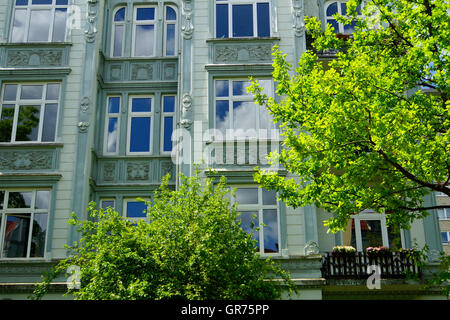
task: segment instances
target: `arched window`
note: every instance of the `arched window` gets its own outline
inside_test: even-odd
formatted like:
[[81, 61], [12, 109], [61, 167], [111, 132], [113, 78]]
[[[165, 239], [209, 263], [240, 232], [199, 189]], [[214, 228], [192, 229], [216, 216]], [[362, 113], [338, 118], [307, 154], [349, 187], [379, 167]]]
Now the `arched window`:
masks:
[[177, 14], [175, 8], [171, 6], [166, 6], [165, 9], [164, 28], [165, 32], [164, 41], [164, 56], [172, 56], [176, 55], [177, 45]]
[[124, 43], [125, 25], [125, 15], [126, 11], [125, 7], [119, 7], [114, 10], [113, 17], [113, 25], [112, 38], [111, 55], [114, 57], [119, 57], [123, 56]]
[[[325, 15], [327, 24], [331, 24], [334, 28], [335, 32], [341, 34], [350, 34], [353, 32], [356, 25], [356, 21], [354, 21], [350, 24], [345, 25], [337, 21], [332, 15], [339, 14], [344, 16], [347, 15], [347, 5], [346, 1], [333, 1], [326, 3], [325, 8]], [[358, 16], [361, 16], [361, 10], [359, 5], [356, 9]]]

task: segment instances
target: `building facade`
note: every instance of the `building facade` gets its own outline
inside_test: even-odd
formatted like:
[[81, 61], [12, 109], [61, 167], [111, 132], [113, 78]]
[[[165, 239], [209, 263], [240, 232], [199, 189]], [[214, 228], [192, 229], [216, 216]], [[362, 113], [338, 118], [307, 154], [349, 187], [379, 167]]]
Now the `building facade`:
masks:
[[[44, 270], [66, 255], [65, 246], [78, 239], [77, 232], [66, 223], [72, 211], [85, 220], [88, 201], [96, 201], [100, 207], [111, 206], [128, 218], [142, 218], [143, 205], [136, 197], [149, 199], [165, 174], [171, 173], [171, 187], [176, 188], [179, 174], [191, 175], [195, 164], [215, 170], [214, 175], [225, 175], [230, 186], [237, 187], [237, 198], [244, 228], [249, 227], [252, 214], [267, 226], [256, 234], [261, 255], [269, 255], [283, 263], [299, 286], [301, 299], [321, 299], [350, 296], [348, 292], [362, 292], [367, 298], [374, 294], [363, 282], [331, 282], [322, 275], [322, 255], [337, 245], [352, 245], [360, 251], [372, 244], [408, 248], [416, 244], [422, 248], [426, 243], [434, 252], [442, 250], [437, 213], [413, 224], [410, 230], [388, 230], [384, 216], [368, 212], [353, 217], [346, 232], [328, 234], [323, 224], [330, 214], [312, 206], [294, 209], [278, 201], [273, 192], [259, 188], [253, 181], [253, 167], [271, 167], [266, 158], [267, 153], [280, 148], [279, 136], [267, 110], [256, 106], [246, 91], [250, 77], [258, 79], [268, 94], [276, 98], [272, 79], [272, 46], [278, 45], [293, 66], [307, 47], [304, 25], [304, 16], [316, 16], [325, 24], [332, 23], [343, 33], [351, 32], [332, 19], [331, 14], [344, 8], [346, 1], [302, 0], [159, 0], [0, 0], [0, 245], [0, 298], [25, 298]], [[405, 282], [385, 281], [384, 297], [401, 292], [407, 297], [434, 297], [435, 292], [423, 292]], [[66, 286], [63, 278], [49, 297], [58, 298]], [[284, 174], [283, 168], [272, 168]], [[434, 202], [436, 197], [431, 196], [427, 201]]]

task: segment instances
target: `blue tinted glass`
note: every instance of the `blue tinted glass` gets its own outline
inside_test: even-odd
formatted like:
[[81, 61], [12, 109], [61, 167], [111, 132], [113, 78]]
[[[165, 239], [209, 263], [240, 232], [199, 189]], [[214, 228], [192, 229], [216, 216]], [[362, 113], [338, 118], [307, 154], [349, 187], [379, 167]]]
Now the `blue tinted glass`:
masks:
[[118, 119], [116, 118], [110, 118], [109, 121], [108, 128], [107, 147], [107, 152], [111, 152], [112, 153], [116, 152], [117, 141], [118, 123]]
[[258, 37], [266, 37], [270, 36], [270, 21], [269, 8], [269, 4], [267, 3], [258, 3], [257, 6], [257, 19], [258, 33]]
[[44, 116], [44, 120], [42, 128], [42, 136], [41, 140], [44, 141], [53, 141], [55, 140], [55, 136], [57, 119], [57, 115], [58, 105], [56, 104], [46, 104], [45, 107]]
[[333, 3], [328, 6], [328, 7], [326, 11], [326, 15], [328, 16], [332, 16], [337, 13], [338, 13], [338, 3], [336, 2]]
[[172, 151], [172, 142], [173, 122], [173, 117], [165, 117], [164, 120], [164, 143], [163, 150], [166, 151]]
[[227, 38], [229, 37], [228, 30], [228, 5], [226, 4], [219, 4], [217, 5], [216, 6], [216, 37], [219, 38]]
[[176, 20], [176, 13], [174, 9], [170, 7], [166, 7], [166, 20], [172, 20], [170, 21]]
[[68, 0], [56, 0], [56, 5], [66, 5], [68, 4]]
[[448, 241], [448, 237], [447, 232], [441, 232], [441, 236], [442, 240], [443, 243], [447, 243]]
[[333, 19], [329, 19], [328, 18], [327, 23], [332, 25], [334, 28], [334, 30], [336, 33], [339, 32], [339, 26], [337, 21]]
[[167, 25], [166, 42], [166, 54], [167, 56], [171, 56], [175, 55], [175, 24], [169, 24]]
[[233, 81], [233, 95], [235, 96], [242, 95], [246, 95], [248, 94], [246, 90], [246, 89], [249, 85], [249, 82], [245, 81]]
[[116, 12], [114, 17], [114, 21], [124, 21], [125, 15], [125, 8], [122, 8], [120, 9]]
[[215, 90], [216, 97], [227, 97], [229, 94], [229, 81], [227, 80], [216, 80], [215, 82], [215, 86], [216, 92]]
[[347, 33], [352, 33], [355, 29], [356, 25], [356, 21], [352, 21], [350, 24], [344, 25], [344, 32]]
[[233, 23], [232, 21], [233, 33], [233, 37], [240, 37], [253, 36], [253, 5], [233, 5], [232, 7]]
[[265, 226], [263, 230], [264, 236], [264, 253], [275, 253], [279, 251], [278, 236], [278, 231], [277, 210], [275, 209], [263, 209], [263, 222]]
[[28, 0], [16, 0], [16, 6], [24, 5], [28, 5]]
[[35, 5], [50, 4], [52, 4], [52, 0], [32, 0], [32, 4]]
[[163, 108], [163, 112], [174, 112], [175, 108], [175, 96], [165, 96], [164, 99], [163, 104], [164, 104]]
[[130, 142], [130, 152], [150, 152], [150, 135], [151, 117], [135, 117], [131, 119]]
[[111, 97], [109, 98], [108, 113], [119, 113], [120, 105], [120, 97]]
[[342, 15], [346, 15], [347, 13], [347, 8], [346, 3], [341, 3], [341, 13]]
[[245, 212], [241, 212], [240, 216], [238, 218], [241, 222], [241, 228], [248, 233], [252, 234], [254, 239], [257, 241], [257, 247], [259, 247], [259, 231], [257, 231], [253, 230], [259, 226], [258, 211], [247, 211]]
[[216, 129], [222, 132], [222, 133], [226, 133], [226, 130], [231, 128], [230, 127], [229, 102], [228, 101], [218, 100], [220, 101], [216, 101]]
[[151, 98], [133, 98], [132, 101], [132, 112], [151, 112]]
[[136, 19], [139, 20], [153, 20], [154, 18], [155, 9], [153, 8], [138, 8], [137, 11], [137, 15]]
[[102, 200], [101, 204], [101, 208], [105, 210], [109, 207], [114, 208], [115, 206], [115, 201], [113, 200]]
[[127, 217], [132, 218], [145, 218], [146, 216], [146, 207], [145, 202], [139, 201], [133, 202], [135, 201], [131, 202], [127, 202]]
[[4, 86], [4, 90], [3, 101], [14, 101], [16, 100], [18, 84], [8, 84]]

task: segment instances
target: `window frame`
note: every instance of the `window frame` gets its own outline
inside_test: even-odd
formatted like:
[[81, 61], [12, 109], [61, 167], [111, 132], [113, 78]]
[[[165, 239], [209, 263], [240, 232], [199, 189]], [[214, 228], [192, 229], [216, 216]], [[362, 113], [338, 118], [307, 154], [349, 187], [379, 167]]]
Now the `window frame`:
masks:
[[[121, 116], [122, 102], [122, 96], [117, 94], [106, 95], [105, 121], [104, 136], [103, 142], [104, 140], [103, 147], [103, 154], [108, 155], [119, 155], [120, 135]], [[109, 152], [108, 149], [108, 144], [109, 124], [109, 120], [112, 118], [117, 118], [117, 129], [116, 148], [115, 152]], [[112, 116], [109, 112], [109, 99], [111, 98], [119, 98], [119, 112], [116, 114], [112, 114]]]
[[[148, 156], [153, 154], [154, 127], [155, 101], [155, 94], [130, 94], [128, 98], [127, 133], [126, 155], [130, 156], [135, 155], [144, 155]], [[131, 144], [131, 122], [133, 117], [150, 117], [150, 125], [149, 152], [133, 152], [130, 150]], [[132, 98], [151, 98], [151, 112], [132, 112]]]
[[[273, 19], [272, 14], [272, 5], [271, 0], [215, 0], [214, 5], [214, 35], [217, 39], [217, 4], [228, 4], [228, 37], [221, 37], [227, 39], [236, 38], [234, 39], [245, 38], [267, 38], [265, 37], [258, 37], [258, 22], [257, 3], [267, 3], [269, 7], [269, 19], [268, 23], [269, 29], [269, 35], [266, 37], [271, 37], [273, 33], [272, 26]], [[252, 5], [253, 31], [253, 36], [233, 36], [233, 5]]]
[[[61, 101], [63, 86], [62, 81], [34, 82], [25, 82], [17, 81], [11, 82], [2, 82], [0, 101], [0, 123], [4, 105], [14, 105], [14, 111], [12, 128], [10, 141], [1, 141], [0, 143], [15, 144], [13, 145], [28, 143], [36, 144], [55, 143], [57, 139], [58, 135], [59, 118], [61, 106]], [[39, 118], [38, 131], [37, 135], [38, 137], [36, 141], [17, 141], [17, 127], [19, 114], [21, 106], [36, 106], [40, 105]], [[42, 137], [44, 124], [44, 120], [46, 104], [57, 104], [56, 118], [54, 135], [54, 139], [51, 141], [42, 141]], [[23, 86], [32, 86], [35, 85], [43, 85], [41, 99], [21, 99], [20, 97]], [[12, 101], [5, 101], [4, 98], [5, 85], [17, 85], [16, 98]], [[47, 100], [47, 87], [52, 84], [59, 84], [58, 100]]]
[[[333, 16], [329, 16], [327, 15], [327, 11], [328, 7], [334, 3], [337, 3], [337, 14], [343, 15], [344, 16], [342, 13], [342, 7], [341, 7], [343, 3], [347, 4], [348, 0], [329, 0], [324, 3], [324, 16], [325, 24], [326, 26], [328, 24], [328, 20], [335, 20], [338, 25], [338, 30], [335, 29], [335, 33], [338, 34], [347, 35], [351, 35], [354, 31], [348, 32], [345, 31], [345, 26], [341, 23], [336, 20]], [[362, 11], [360, 15], [359, 13], [356, 18], [363, 18]], [[360, 11], [361, 10], [362, 10], [364, 5], [364, 1], [361, 5]]]
[[[163, 56], [172, 57], [174, 57], [178, 55], [177, 53], [178, 49], [178, 11], [176, 7], [172, 5], [164, 5], [164, 9], [163, 11], [164, 17], [163, 43]], [[175, 32], [174, 37], [174, 54], [172, 55], [168, 55], [167, 52], [167, 33], [168, 35], [167, 29], [168, 25], [174, 25]], [[176, 17], [175, 21], [171, 20], [167, 20], [167, 8], [171, 8], [175, 11]]]
[[[160, 129], [161, 127], [160, 133], [161, 131], [160, 140], [160, 153], [163, 155], [169, 155], [172, 153], [174, 145], [172, 139], [172, 149], [169, 151], [165, 151], [164, 148], [164, 140], [166, 132], [165, 123], [165, 121], [164, 121], [166, 117], [172, 117], [172, 132], [171, 136], [172, 136], [176, 129], [176, 112], [175, 114], [177, 103], [177, 95], [175, 94], [165, 94], [161, 95], [161, 118]], [[164, 98], [167, 97], [174, 97], [174, 111], [172, 112], [165, 112], [164, 109]]]
[[[445, 221], [450, 220], [450, 208], [446, 208], [442, 209], [437, 209], [438, 217], [439, 220], [441, 221]], [[443, 212], [443, 214], [440, 213]]]
[[[52, 208], [52, 195], [53, 197], [52, 188], [5, 188], [0, 190], [4, 192], [3, 204], [0, 210], [0, 260], [12, 259], [17, 260], [28, 260], [45, 259], [47, 255], [47, 247], [49, 240], [49, 234], [50, 216]], [[30, 223], [27, 239], [27, 252], [26, 257], [4, 257], [4, 240], [6, 228], [7, 218], [9, 214], [15, 214], [25, 214], [29, 215]], [[39, 257], [30, 257], [31, 250], [34, 216], [36, 214], [47, 214], [46, 230], [44, 246], [44, 255]], [[7, 208], [10, 192], [31, 192], [32, 196], [30, 204], [30, 208]], [[49, 195], [48, 202], [48, 209], [35, 209], [36, 197], [37, 191], [48, 191]]]
[[100, 207], [101, 209], [105, 210], [107, 209], [103, 207], [103, 202], [110, 201], [114, 202], [113, 203], [113, 207], [112, 207], [115, 211], [116, 209], [116, 199], [112, 197], [104, 197], [106, 198], [101, 198], [99, 199]]
[[[159, 33], [158, 26], [158, 5], [134, 5], [133, 8], [132, 31], [132, 36], [131, 57], [142, 58], [156, 57], [157, 41]], [[136, 55], [136, 30], [138, 25], [153, 25], [154, 34], [153, 37], [153, 55]], [[137, 13], [139, 8], [154, 8], [154, 20], [137, 20]]]
[[[127, 26], [127, 6], [117, 6], [112, 12], [112, 28], [111, 32], [110, 49], [110, 56], [114, 58], [117, 58], [124, 57], [125, 47], [125, 38]], [[114, 56], [115, 42], [116, 25], [117, 26], [123, 26], [122, 43], [121, 54], [117, 56]], [[117, 12], [122, 9], [125, 9], [125, 12], [124, 21], [120, 21], [116, 22], [114, 19]]]
[[[128, 212], [127, 211], [127, 203], [132, 202], [141, 202], [145, 204], [145, 202], [137, 200], [137, 198], [129, 197], [124, 197], [123, 200], [123, 210], [122, 216], [126, 219], [131, 222], [135, 222], [136, 224], [139, 220], [143, 220], [147, 222], [148, 222], [148, 217], [135, 218], [127, 216]], [[148, 202], [150, 199], [146, 197], [144, 197], [140, 198]]]
[[[442, 245], [450, 245], [450, 231], [441, 231], [441, 241]], [[442, 239], [443, 241], [442, 236], [444, 234], [446, 234], [447, 238], [447, 242], [443, 242]]]

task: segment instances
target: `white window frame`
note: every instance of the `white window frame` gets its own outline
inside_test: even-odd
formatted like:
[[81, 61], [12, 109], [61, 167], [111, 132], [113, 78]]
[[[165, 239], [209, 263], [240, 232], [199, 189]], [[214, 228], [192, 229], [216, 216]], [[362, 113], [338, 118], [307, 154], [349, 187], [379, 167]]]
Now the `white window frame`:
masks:
[[[178, 12], [176, 7], [171, 5], [165, 5], [164, 8], [164, 24], [163, 45], [163, 56], [177, 56], [178, 48]], [[167, 55], [167, 29], [168, 25], [173, 25], [175, 26], [175, 30], [174, 41], [175, 41], [174, 48], [174, 55]], [[167, 13], [167, 9], [168, 7], [172, 8], [175, 11], [176, 17], [175, 21], [166, 19]]]
[[[123, 217], [129, 221], [132, 222], [136, 222], [136, 224], [139, 220], [143, 220], [147, 222], [148, 222], [148, 217], [142, 218], [135, 218], [127, 217], [127, 204], [130, 202], [141, 202], [143, 201], [139, 201], [135, 198], [131, 197], [127, 197], [123, 199]], [[146, 201], [151, 201], [147, 198], [143, 197], [141, 199], [145, 200]]]
[[[231, 185], [230, 188], [243, 189], [258, 189], [258, 204], [237, 204], [237, 211], [258, 211], [258, 219], [259, 225], [254, 227], [260, 227], [259, 234], [259, 246], [258, 251], [261, 256], [281, 256], [281, 238], [280, 215], [280, 207], [278, 198], [275, 205], [263, 205], [263, 201], [262, 188], [257, 185]], [[264, 253], [264, 227], [261, 225], [264, 223], [263, 216], [263, 209], [277, 209], [277, 223], [278, 241], [279, 247], [277, 253]], [[232, 202], [237, 201], [233, 197]]]
[[447, 235], [447, 242], [442, 242], [443, 245], [450, 245], [450, 231], [441, 231], [441, 242], [442, 240], [442, 233], [446, 233]]
[[[112, 17], [112, 24], [111, 41], [110, 56], [116, 58], [123, 57], [124, 55], [125, 42], [126, 26], [127, 16], [126, 18], [127, 12], [127, 7], [125, 6], [119, 6], [113, 10]], [[115, 40], [115, 34], [116, 26], [123, 26], [122, 44], [121, 53], [119, 56], [114, 56]], [[117, 12], [118, 11], [122, 9], [125, 9], [125, 14], [124, 21], [117, 21], [117, 23], [114, 19]]]
[[[136, 5], [138, 6], [134, 6], [133, 11], [132, 44], [132, 57], [155, 57], [156, 55], [156, 47], [158, 35], [158, 25], [157, 21], [158, 13], [158, 7], [155, 5]], [[135, 54], [136, 38], [136, 27], [139, 25], [152, 25], [154, 26], [153, 49], [153, 55], [147, 56], [138, 56]], [[154, 8], [155, 11], [154, 20], [137, 20], [137, 12], [139, 8]]]
[[16, 5], [14, 0], [14, 5], [13, 12], [11, 22], [9, 41], [15, 43], [12, 41], [13, 33], [13, 27], [15, 15], [17, 9], [21, 10], [26, 9], [26, 21], [24, 31], [24, 37], [21, 41], [17, 43], [37, 43], [34, 41], [30, 42], [28, 41], [30, 21], [31, 19], [31, 11], [46, 10], [50, 9], [51, 13], [48, 38], [46, 42], [52, 42], [53, 37], [54, 23], [55, 13], [56, 9], [66, 9], [66, 28], [63, 42], [65, 42], [67, 38], [68, 34], [67, 25], [67, 20], [69, 12], [69, 1], [67, 5], [56, 5], [56, 0], [52, 0], [52, 4], [36, 5], [32, 5], [32, 0], [28, 0], [28, 5], [18, 6]]
[[[438, 209], [438, 216], [439, 220], [443, 221], [448, 220], [450, 220], [450, 208], [447, 208], [443, 209]], [[444, 214], [441, 214], [442, 213]]]
[[[35, 213], [47, 213], [47, 220], [45, 240], [44, 248], [47, 248], [48, 238], [49, 224], [52, 200], [52, 192], [50, 188], [35, 188], [31, 189], [25, 188], [8, 188], [0, 190], [4, 192], [3, 207], [0, 211], [0, 260], [25, 260], [42, 259], [46, 258], [47, 252], [45, 249], [43, 257], [30, 257], [32, 236], [34, 217]], [[30, 228], [27, 240], [27, 253], [26, 257], [3, 257], [4, 243], [7, 215], [16, 213], [17, 214], [30, 214]], [[8, 209], [7, 206], [10, 192], [31, 192], [32, 194], [30, 208], [14, 208]], [[48, 209], [35, 209], [36, 193], [38, 191], [49, 191], [49, 196]]]
[[[337, 8], [338, 6], [338, 14], [343, 15], [342, 13], [341, 4], [346, 2], [347, 4], [348, 0], [332, 0], [330, 1], [326, 1], [324, 5], [324, 9], [325, 25], [326, 25], [328, 20], [331, 19], [335, 20], [338, 25], [338, 30], [334, 31], [338, 34], [352, 34], [348, 32], [347, 33], [345, 32], [344, 25], [336, 20], [333, 16], [328, 16], [327, 14], [327, 10], [330, 5], [336, 2], [338, 3]], [[360, 15], [357, 15], [357, 18], [361, 18], [364, 16]], [[364, 1], [361, 5], [361, 11], [364, 5]]]
[[[106, 108], [105, 112], [106, 114], [105, 119], [104, 138], [103, 153], [106, 155], [116, 155], [119, 153], [120, 135], [121, 112], [122, 106], [122, 96], [120, 95], [108, 95], [106, 98]], [[115, 152], [108, 152], [108, 144], [109, 124], [109, 120], [112, 118], [117, 118], [117, 133], [116, 148]], [[119, 98], [119, 112], [116, 114], [110, 114], [109, 111], [109, 99], [112, 98]]]
[[[230, 0], [218, 1], [216, 0], [214, 7], [214, 35], [217, 36], [217, 32], [216, 28], [217, 26], [216, 22], [217, 18], [216, 5], [219, 4], [228, 4], [228, 38], [258, 38], [258, 31], [257, 8], [257, 3], [268, 3], [269, 7], [269, 22], [268, 20], [269, 28], [269, 37], [272, 36], [272, 21], [271, 6], [272, 8], [271, 0]], [[233, 36], [233, 18], [232, 9], [233, 5], [252, 5], [253, 13], [253, 36]]]
[[[130, 95], [128, 103], [128, 110], [127, 133], [127, 144], [126, 155], [151, 155], [153, 150], [154, 130], [154, 95], [141, 95]], [[150, 117], [150, 143], [148, 152], [134, 152], [130, 151], [131, 143], [131, 120], [135, 117]], [[132, 98], [151, 98], [151, 112], [132, 112]]]
[[[172, 117], [173, 125], [173, 127], [172, 136], [176, 129], [176, 125], [175, 112], [177, 104], [177, 96], [174, 94], [165, 94], [161, 96], [161, 128], [160, 133], [161, 131], [160, 144], [160, 153], [163, 154], [171, 154], [173, 150], [174, 146], [173, 140], [172, 143], [172, 150], [170, 151], [165, 151], [164, 148], [165, 126], [165, 121], [164, 121], [166, 117]], [[174, 112], [164, 112], [164, 97], [169, 97], [167, 96], [171, 96], [175, 98], [174, 107]]]
[[[7, 142], [0, 142], [1, 143], [19, 144], [28, 143], [38, 144], [45, 143], [53, 143], [56, 141], [59, 121], [60, 104], [62, 92], [62, 82], [4, 82], [2, 86], [0, 105], [0, 122], [2, 117], [3, 105], [14, 105], [14, 115], [11, 136], [11, 141]], [[16, 141], [17, 127], [20, 106], [36, 106], [40, 106], [38, 137], [36, 141]], [[57, 111], [55, 129], [55, 137], [53, 141], [42, 141], [42, 136], [45, 108], [45, 104], [57, 104]], [[29, 85], [41, 85], [43, 86], [41, 99], [21, 99], [20, 96], [22, 91], [22, 87]], [[17, 85], [16, 98], [14, 101], [4, 101], [4, 91], [6, 85]], [[59, 95], [57, 100], [46, 100], [47, 90], [47, 86], [50, 84], [59, 84]]]

